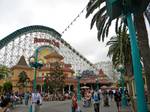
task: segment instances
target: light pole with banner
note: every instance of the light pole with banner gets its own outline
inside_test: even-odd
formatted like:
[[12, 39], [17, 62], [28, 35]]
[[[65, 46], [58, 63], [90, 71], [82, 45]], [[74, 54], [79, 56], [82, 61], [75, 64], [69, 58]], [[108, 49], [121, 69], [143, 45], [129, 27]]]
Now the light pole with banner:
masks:
[[36, 79], [37, 69], [40, 69], [43, 65], [43, 61], [42, 60], [38, 60], [38, 47], [35, 51], [35, 56], [30, 57], [29, 62], [30, 66], [34, 68], [34, 74], [33, 87], [34, 92], [36, 92]]
[[98, 90], [98, 92], [100, 88], [99, 87], [99, 77], [98, 77], [95, 79], [96, 83], [96, 90]]
[[117, 71], [121, 73], [120, 77], [121, 81], [122, 93], [122, 99], [121, 97], [122, 101], [121, 99], [122, 103], [121, 101], [123, 107], [126, 107], [127, 105], [127, 101], [124, 89], [125, 85], [124, 76], [125, 70], [124, 65], [120, 64], [119, 63], [117, 70]]
[[[35, 56], [30, 57], [29, 62], [30, 66], [34, 68], [34, 74], [33, 87], [33, 92], [36, 93], [36, 79], [37, 69], [40, 69], [43, 65], [43, 61], [42, 60], [38, 60], [38, 47], [35, 51]], [[36, 112], [36, 110], [34, 110], [35, 109], [34, 105], [35, 106], [34, 104], [33, 107], [32, 106], [32, 104], [29, 108], [29, 112], [31, 112], [35, 111], [33, 112]], [[33, 111], [32, 111], [32, 107], [33, 109]]]
[[81, 101], [81, 97], [80, 84], [81, 74], [79, 70], [75, 75], [75, 76], [77, 80], [77, 100], [80, 101]]

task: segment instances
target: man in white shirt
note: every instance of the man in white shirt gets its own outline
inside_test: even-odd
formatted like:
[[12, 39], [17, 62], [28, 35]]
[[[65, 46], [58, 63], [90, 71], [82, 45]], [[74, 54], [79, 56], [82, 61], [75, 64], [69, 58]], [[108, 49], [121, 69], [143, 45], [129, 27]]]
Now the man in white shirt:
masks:
[[32, 102], [32, 112], [39, 112], [40, 110], [40, 105], [42, 102], [41, 103], [42, 99], [41, 101], [42, 98], [39, 92], [33, 92], [32, 95], [31, 104]]

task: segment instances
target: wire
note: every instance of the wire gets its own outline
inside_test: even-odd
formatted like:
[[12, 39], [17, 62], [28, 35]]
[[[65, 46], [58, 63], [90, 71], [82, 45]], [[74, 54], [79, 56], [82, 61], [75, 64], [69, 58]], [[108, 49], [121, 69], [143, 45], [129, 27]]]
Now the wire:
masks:
[[62, 35], [67, 31], [69, 30], [67, 29], [71, 29], [70, 28], [73, 24], [73, 23], [77, 21], [78, 17], [79, 18], [86, 8], [87, 7], [83, 8], [80, 12], [73, 20], [62, 32], [61, 35]]

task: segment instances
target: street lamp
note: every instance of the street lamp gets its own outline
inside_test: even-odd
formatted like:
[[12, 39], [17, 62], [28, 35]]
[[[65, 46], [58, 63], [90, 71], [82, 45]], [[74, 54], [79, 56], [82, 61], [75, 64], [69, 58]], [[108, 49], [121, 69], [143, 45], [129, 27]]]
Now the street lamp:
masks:
[[43, 65], [43, 61], [42, 60], [38, 60], [38, 47], [35, 51], [35, 56], [30, 57], [29, 62], [30, 66], [34, 68], [34, 76], [33, 89], [35, 93], [36, 91], [36, 79], [37, 69], [40, 69]]
[[44, 83], [43, 88], [44, 86], [44, 91], [46, 94], [46, 77], [44, 75]]
[[96, 90], [99, 90], [99, 77], [98, 77], [95, 79], [96, 83]]
[[[36, 79], [37, 69], [40, 69], [43, 65], [43, 61], [42, 60], [38, 60], [38, 47], [35, 51], [35, 56], [33, 56], [29, 58], [29, 62], [30, 66], [34, 68], [34, 75], [33, 88], [34, 92], [36, 92]], [[29, 107], [29, 112], [32, 112], [32, 106]], [[35, 108], [34, 106], [33, 108]]]
[[75, 74], [77, 81], [77, 100], [80, 101], [81, 100], [81, 96], [80, 92], [81, 94], [80, 89], [80, 84], [81, 74], [78, 70], [78, 72], [79, 73]]
[[124, 86], [124, 80], [123, 76], [125, 71], [124, 65], [120, 64], [119, 63], [117, 70], [117, 71], [121, 73], [120, 79], [121, 79], [122, 93], [122, 101], [121, 99], [122, 103], [121, 101], [123, 107], [126, 107], [127, 105], [127, 100], [125, 95]]

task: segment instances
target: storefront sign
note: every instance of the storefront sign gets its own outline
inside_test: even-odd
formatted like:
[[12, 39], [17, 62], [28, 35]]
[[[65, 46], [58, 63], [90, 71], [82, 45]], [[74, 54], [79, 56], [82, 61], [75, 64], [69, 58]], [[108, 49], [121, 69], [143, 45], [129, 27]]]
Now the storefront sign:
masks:
[[34, 38], [34, 43], [43, 43], [41, 42], [46, 43], [48, 43], [53, 45], [54, 46], [58, 47], [59, 49], [59, 42], [53, 39], [52, 40], [48, 39], [38, 38]]

